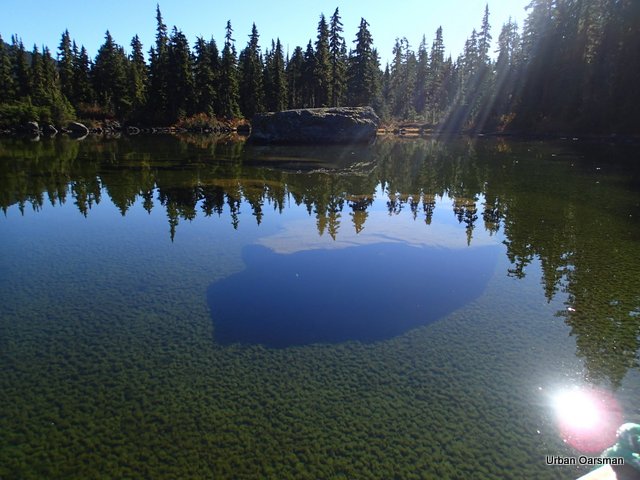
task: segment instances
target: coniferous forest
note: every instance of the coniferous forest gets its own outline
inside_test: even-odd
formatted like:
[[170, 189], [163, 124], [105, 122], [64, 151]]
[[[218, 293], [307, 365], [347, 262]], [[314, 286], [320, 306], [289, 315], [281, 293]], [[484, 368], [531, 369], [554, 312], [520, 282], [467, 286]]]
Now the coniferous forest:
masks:
[[[54, 52], [47, 46], [27, 49], [18, 35], [12, 35], [9, 44], [0, 38], [0, 128], [7, 129], [30, 120], [62, 125], [71, 120], [101, 121], [113, 119], [136, 125], [196, 124], [214, 119], [250, 119], [255, 113], [298, 108], [371, 105], [386, 123], [409, 121], [446, 131], [637, 133], [640, 114], [640, 2], [633, 0], [532, 0], [523, 26], [510, 21], [498, 29], [491, 26], [489, 5], [457, 58], [446, 57], [444, 28], [424, 36], [417, 48], [400, 36], [395, 43], [391, 63], [383, 66], [366, 20], [362, 17], [354, 40], [345, 38], [339, 9], [328, 18], [321, 14], [313, 40], [286, 53], [279, 38], [263, 45], [255, 23], [244, 46], [235, 40], [231, 21], [227, 22], [222, 46], [213, 39], [198, 38], [193, 46], [178, 27], [168, 28], [158, 6], [156, 11], [157, 29], [154, 43], [147, 52], [136, 34], [127, 47], [118, 44], [108, 30], [95, 58], [65, 30]], [[491, 45], [497, 35], [497, 49]]]

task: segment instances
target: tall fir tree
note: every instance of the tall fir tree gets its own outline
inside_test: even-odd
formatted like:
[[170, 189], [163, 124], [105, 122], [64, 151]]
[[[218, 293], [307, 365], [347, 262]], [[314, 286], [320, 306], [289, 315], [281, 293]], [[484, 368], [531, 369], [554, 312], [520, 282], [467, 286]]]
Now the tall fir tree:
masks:
[[492, 37], [490, 33], [489, 12], [489, 7], [486, 3], [480, 31], [478, 37], [478, 50], [479, 60], [485, 64], [490, 64], [489, 50], [491, 45]]
[[391, 112], [394, 117], [405, 119], [412, 119], [415, 114], [413, 103], [416, 79], [416, 71], [417, 63], [414, 52], [410, 48], [409, 44], [406, 38], [396, 39], [396, 43], [393, 50], [394, 58], [391, 68]]
[[215, 41], [212, 37], [207, 44], [207, 49], [210, 62], [213, 81], [212, 84], [212, 89], [214, 93], [214, 111], [217, 116], [222, 110], [222, 102], [219, 94], [222, 70], [222, 66], [221, 62], [220, 53]]
[[235, 40], [232, 37], [233, 30], [231, 26], [231, 22], [227, 20], [225, 39], [225, 44], [222, 52], [219, 88], [219, 93], [220, 109], [217, 113], [226, 118], [238, 118], [241, 114], [238, 102], [239, 92], [236, 51], [234, 44]]
[[242, 115], [246, 118], [251, 118], [257, 113], [264, 111], [265, 105], [265, 95], [263, 83], [263, 66], [259, 43], [259, 36], [257, 28], [254, 22], [247, 46], [240, 54], [239, 59], [239, 102]]
[[429, 62], [429, 71], [427, 79], [426, 100], [426, 106], [425, 110], [426, 120], [433, 124], [439, 123], [441, 112], [446, 109], [448, 103], [445, 99], [445, 86], [444, 82], [445, 76], [445, 61], [444, 57], [445, 51], [442, 26], [439, 26], [432, 44]]
[[340, 106], [346, 101], [347, 65], [347, 52], [345, 39], [342, 35], [343, 31], [343, 26], [338, 8], [337, 7], [330, 19], [329, 30], [329, 48], [331, 68], [331, 77], [330, 84], [331, 95], [330, 106]]
[[128, 81], [129, 83], [129, 96], [132, 102], [132, 110], [137, 113], [140, 113], [146, 104], [148, 87], [148, 71], [143, 52], [143, 46], [138, 36], [136, 34], [132, 39], [130, 45], [132, 50], [129, 59]]
[[519, 68], [520, 50], [520, 36], [518, 32], [517, 24], [510, 19], [502, 28], [498, 38], [498, 54], [495, 65], [495, 85], [494, 94], [495, 100], [492, 106], [491, 116], [495, 125], [503, 129], [510, 120], [510, 114], [513, 110], [517, 92], [517, 73]]
[[281, 111], [287, 108], [287, 78], [285, 70], [285, 65], [283, 51], [281, 43], [278, 38], [276, 42], [273, 46], [272, 49], [267, 56], [267, 60], [265, 64], [265, 89], [267, 104], [267, 108], [271, 111]]
[[168, 99], [168, 118], [170, 122], [174, 122], [192, 114], [194, 106], [194, 94], [193, 71], [191, 52], [185, 35], [174, 26], [172, 32], [168, 46], [168, 71], [167, 86], [168, 90], [171, 94]]
[[14, 80], [12, 69], [11, 57], [9, 51], [4, 42], [0, 34], [0, 103], [8, 102], [15, 99]]
[[332, 95], [331, 89], [332, 81], [331, 77], [332, 73], [332, 67], [329, 48], [329, 28], [323, 13], [318, 24], [318, 33], [315, 45], [315, 62], [314, 69], [315, 91], [315, 103], [317, 107], [328, 106], [331, 101]]
[[73, 89], [74, 95], [73, 102], [76, 107], [83, 104], [87, 105], [92, 103], [94, 100], [94, 94], [90, 76], [91, 74], [91, 65], [86, 48], [82, 45], [78, 54], [79, 55], [74, 55], [73, 74]]
[[413, 97], [413, 106], [416, 113], [421, 116], [424, 115], [427, 102], [427, 90], [429, 74], [429, 55], [427, 50], [426, 37], [423, 35], [417, 54], [417, 59], [415, 79], [415, 89]]
[[73, 65], [74, 59], [71, 39], [68, 30], [65, 30], [62, 35], [58, 50], [58, 68], [62, 93], [69, 99], [74, 99], [73, 84]]
[[304, 54], [301, 47], [297, 45], [291, 57], [287, 63], [286, 70], [288, 89], [288, 108], [295, 109], [302, 108], [304, 104], [303, 88], [304, 58]]
[[115, 43], [109, 31], [105, 33], [105, 43], [99, 48], [93, 68], [92, 75], [97, 101], [110, 115], [123, 116], [129, 113], [131, 105], [130, 99], [128, 94], [127, 69], [127, 59], [123, 49]]
[[490, 33], [491, 27], [489, 21], [489, 8], [487, 3], [484, 13], [480, 30], [478, 37], [478, 64], [476, 78], [474, 82], [475, 92], [472, 123], [475, 130], [483, 130], [488, 121], [491, 110], [495, 101], [493, 84], [494, 78], [494, 72], [492, 63], [489, 53], [492, 37]]
[[171, 93], [168, 89], [169, 65], [168, 51], [169, 37], [167, 27], [163, 20], [159, 5], [156, 5], [156, 29], [155, 46], [150, 49], [149, 58], [149, 88], [150, 94], [148, 98], [148, 107], [152, 116], [156, 122], [166, 123], [168, 115], [168, 103]]
[[317, 106], [316, 97], [316, 83], [315, 78], [316, 66], [316, 57], [311, 40], [309, 40], [304, 55], [304, 60], [302, 76], [302, 94], [303, 102], [302, 106], [305, 108], [312, 108]]
[[48, 47], [44, 46], [43, 48], [42, 55], [45, 89], [50, 97], [58, 100], [58, 96], [62, 94], [61, 87], [61, 80], [58, 68], [55, 60], [54, 60]]
[[31, 55], [31, 77], [29, 86], [31, 99], [33, 104], [38, 107], [38, 114], [36, 119], [45, 123], [54, 123], [61, 126], [76, 116], [72, 106], [63, 94], [61, 90], [59, 71], [48, 47], [44, 46], [41, 53], [35, 45]]
[[15, 81], [15, 94], [17, 98], [22, 98], [27, 97], [30, 93], [30, 68], [27, 59], [27, 54], [23, 43], [21, 39], [18, 39], [17, 35], [13, 35], [11, 48], [13, 77]]
[[263, 66], [262, 79], [263, 86], [265, 94], [265, 108], [269, 111], [273, 111], [273, 106], [274, 102], [272, 97], [272, 93], [274, 89], [273, 84], [273, 54], [275, 51], [275, 41], [271, 40], [271, 49], [268, 48], [265, 50]]
[[392, 100], [391, 95], [392, 91], [391, 86], [391, 76], [389, 63], [387, 63], [384, 70], [382, 75], [381, 86], [381, 109], [376, 113], [381, 117], [383, 121], [387, 121], [391, 119], [391, 104]]
[[361, 106], [372, 105], [377, 102], [380, 91], [380, 72], [377, 55], [373, 47], [373, 39], [369, 30], [369, 23], [362, 17], [354, 42], [356, 45], [349, 58], [348, 77], [348, 93], [349, 103], [354, 106]]
[[38, 47], [34, 45], [31, 55], [31, 75], [29, 83], [29, 92], [32, 101], [35, 105], [42, 106], [46, 105], [47, 92], [45, 85], [45, 66], [43, 56], [39, 51]]
[[195, 46], [194, 72], [195, 106], [196, 113], [203, 113], [210, 116], [214, 116], [216, 98], [215, 81], [209, 45], [202, 37], [198, 37]]

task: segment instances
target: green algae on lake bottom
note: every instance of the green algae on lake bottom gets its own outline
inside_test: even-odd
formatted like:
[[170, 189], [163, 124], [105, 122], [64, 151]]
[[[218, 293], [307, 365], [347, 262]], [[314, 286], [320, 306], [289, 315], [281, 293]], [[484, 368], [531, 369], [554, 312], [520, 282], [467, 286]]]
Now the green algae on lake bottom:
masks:
[[[550, 400], [554, 392], [573, 384], [596, 384], [611, 391], [627, 420], [639, 421], [640, 376], [637, 361], [640, 326], [640, 227], [637, 221], [639, 172], [634, 151], [619, 147], [494, 141], [437, 140], [391, 141], [342, 150], [257, 150], [241, 145], [199, 145], [156, 137], [73, 143], [64, 139], [30, 144], [14, 140], [0, 141], [0, 202], [6, 213], [0, 225], [0, 478], [576, 478], [580, 469], [545, 466], [545, 455], [574, 455], [561, 437]], [[436, 321], [369, 342], [314, 343], [273, 349], [258, 342], [220, 344], [210, 289], [242, 277], [258, 265], [247, 252], [265, 251], [273, 259], [320, 253], [330, 247], [374, 252], [381, 241], [392, 242], [391, 250], [455, 248], [462, 257], [476, 253], [487, 277]], [[279, 169], [277, 157], [297, 159], [293, 168]], [[443, 273], [444, 265], [427, 278], [435, 290]], [[423, 297], [412, 284], [402, 302]], [[383, 283], [400, 281], [378, 266]], [[327, 296], [321, 289], [308, 301], [319, 301]], [[251, 290], [240, 301], [252, 302]]]

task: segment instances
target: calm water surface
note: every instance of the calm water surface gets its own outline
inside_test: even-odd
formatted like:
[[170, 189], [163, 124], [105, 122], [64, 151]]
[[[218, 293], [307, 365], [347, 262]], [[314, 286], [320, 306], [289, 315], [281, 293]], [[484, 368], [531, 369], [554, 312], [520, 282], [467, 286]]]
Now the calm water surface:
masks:
[[531, 142], [488, 139], [381, 139], [369, 146], [260, 148], [201, 137], [156, 137], [103, 140], [0, 140], [0, 347], [0, 478], [481, 478], [575, 478], [587, 468], [546, 466], [546, 455], [596, 455], [612, 442], [616, 426], [625, 421], [640, 422], [640, 161], [637, 147], [586, 143], [581, 141]]

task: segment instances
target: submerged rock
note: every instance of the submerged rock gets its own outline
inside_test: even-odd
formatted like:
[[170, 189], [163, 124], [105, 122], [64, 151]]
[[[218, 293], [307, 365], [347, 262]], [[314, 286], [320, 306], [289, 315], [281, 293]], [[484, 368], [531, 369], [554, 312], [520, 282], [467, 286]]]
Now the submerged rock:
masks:
[[79, 122], [70, 122], [67, 128], [74, 136], [78, 136], [82, 137], [88, 135], [89, 133], [89, 129], [83, 124]]
[[366, 142], [375, 138], [379, 120], [372, 107], [337, 107], [335, 108], [322, 108], [291, 110], [258, 114], [252, 120], [250, 140], [255, 143], [286, 143], [299, 144], [322, 143], [347, 143]]
[[45, 124], [42, 129], [44, 134], [50, 136], [55, 136], [58, 132], [54, 125], [50, 124]]
[[22, 131], [28, 135], [37, 136], [42, 132], [38, 123], [34, 121], [29, 121], [22, 127]]

